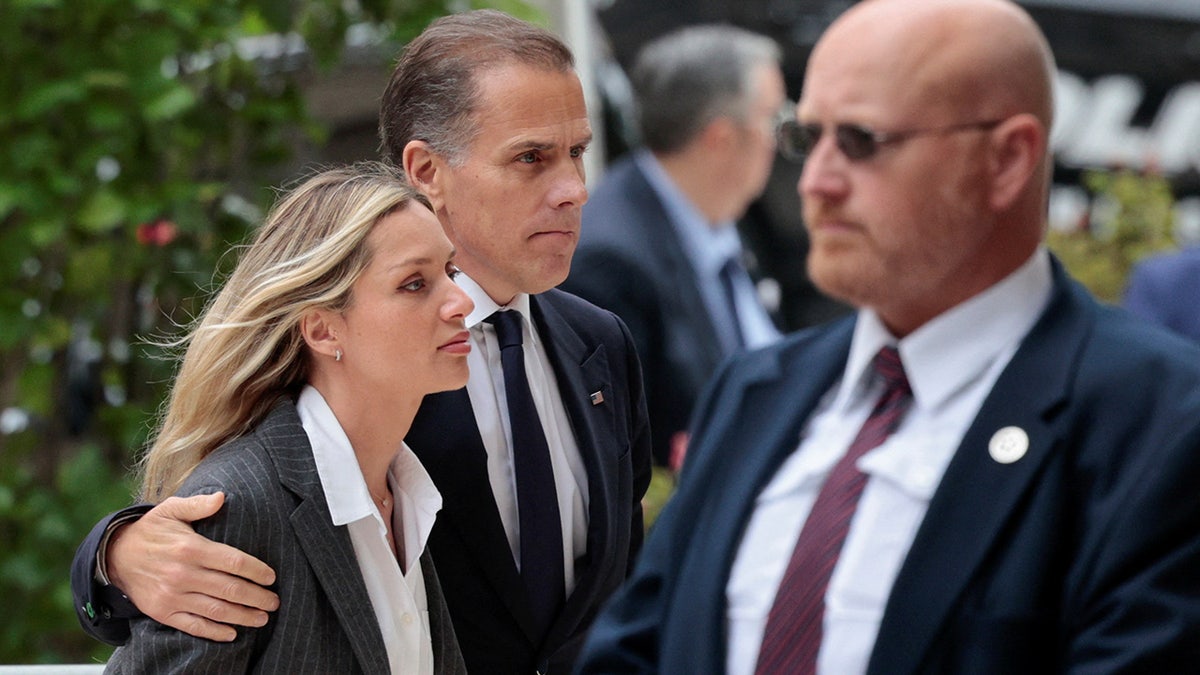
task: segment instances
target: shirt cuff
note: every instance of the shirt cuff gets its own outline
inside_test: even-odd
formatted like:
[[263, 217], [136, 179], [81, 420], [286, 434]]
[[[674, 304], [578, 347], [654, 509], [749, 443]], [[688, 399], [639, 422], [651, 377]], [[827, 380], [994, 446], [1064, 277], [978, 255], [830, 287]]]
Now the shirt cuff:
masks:
[[107, 573], [107, 563], [106, 558], [108, 546], [111, 538], [118, 528], [137, 520], [145, 513], [139, 511], [114, 518], [108, 525], [103, 535], [98, 548], [96, 558], [96, 565], [94, 575], [96, 581], [104, 586], [112, 586], [111, 582]]

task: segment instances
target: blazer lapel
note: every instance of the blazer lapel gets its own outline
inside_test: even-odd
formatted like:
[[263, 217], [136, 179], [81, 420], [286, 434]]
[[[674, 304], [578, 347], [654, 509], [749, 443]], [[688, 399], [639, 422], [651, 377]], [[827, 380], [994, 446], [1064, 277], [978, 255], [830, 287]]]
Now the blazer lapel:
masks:
[[[1055, 265], [1055, 292], [1046, 310], [997, 381], [963, 439], [938, 488], [893, 587], [881, 624], [868, 673], [915, 673], [959, 597], [975, 575], [997, 537], [1045, 462], [1057, 440], [1054, 413], [1061, 410], [1074, 372], [1073, 362], [1087, 330], [1087, 320], [1069, 282]], [[1029, 438], [1027, 453], [1014, 463], [1003, 464], [990, 458], [989, 442], [999, 429], [1018, 426]]]
[[[386, 673], [389, 669], [388, 657], [366, 588], [358, 571], [358, 565], [347, 528], [333, 526], [310, 447], [305, 439], [303, 446], [272, 443], [270, 428], [262, 433], [267, 440], [267, 450], [277, 458], [276, 465], [281, 483], [301, 500], [289, 518], [305, 556], [334, 610], [364, 673]], [[292, 408], [295, 426], [299, 427], [300, 421]]]
[[[843, 372], [855, 321], [848, 319], [783, 349], [751, 353], [737, 371], [738, 379], [721, 382], [718, 390], [711, 393], [709, 408], [697, 411], [696, 418], [709, 426], [701, 436], [704, 444], [691, 449], [681, 477], [681, 488], [666, 509], [700, 510], [689, 517], [703, 530], [707, 545], [679, 563], [680, 568], [693, 570], [687, 583], [701, 591], [687, 595], [685, 614], [708, 624], [694, 626], [690, 635], [687, 662], [697, 672], [721, 672], [725, 663], [726, 587], [740, 540], [755, 507], [756, 499], [784, 461], [797, 449], [804, 425], [824, 395]], [[687, 478], [691, 473], [702, 476], [726, 476], [713, 500], [714, 482], [695, 483], [695, 494], [683, 492], [684, 486], [693, 485]], [[782, 413], [781, 401], [793, 402], [795, 413]]]
[[599, 566], [590, 564], [592, 555], [603, 551], [614, 527], [620, 526], [609, 519], [619, 510], [607, 502], [617, 492], [620, 448], [614, 447], [611, 439], [618, 438], [616, 431], [617, 422], [611, 405], [593, 405], [591, 396], [598, 391], [604, 400], [617, 401], [621, 397], [613, 391], [606, 351], [602, 344], [592, 349], [543, 296], [531, 296], [531, 312], [555, 375], [560, 395], [588, 475], [589, 493], [587, 548], [588, 556], [576, 562], [575, 587], [545, 639], [552, 644], [573, 632], [593, 604]]
[[448, 675], [466, 672], [465, 664], [457, 642], [448, 608], [445, 603], [436, 569], [430, 552], [427, 548], [421, 555], [420, 560], [422, 574], [425, 585], [431, 638], [434, 660], [434, 672], [440, 675]]
[[418, 412], [406, 440], [443, 496], [443, 507], [437, 518], [437, 527], [455, 528], [461, 541], [479, 563], [479, 567], [517, 620], [527, 632], [531, 629], [533, 619], [491, 488], [487, 465], [487, 457], [467, 391], [464, 387], [456, 391], [427, 395]]

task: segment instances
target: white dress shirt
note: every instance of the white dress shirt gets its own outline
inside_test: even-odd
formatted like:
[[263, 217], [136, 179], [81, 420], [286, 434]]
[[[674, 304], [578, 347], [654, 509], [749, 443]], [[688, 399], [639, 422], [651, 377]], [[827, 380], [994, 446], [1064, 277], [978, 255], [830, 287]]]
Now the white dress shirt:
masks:
[[314, 458], [334, 526], [347, 526], [359, 568], [381, 631], [392, 675], [433, 675], [434, 665], [425, 583], [419, 559], [442, 504], [441, 495], [413, 452], [402, 442], [389, 469], [388, 479], [394, 501], [392, 524], [399, 555], [399, 564], [387, 539], [387, 530], [363, 477], [349, 440], [321, 394], [311, 386], [305, 386], [297, 403], [300, 420], [312, 446]]
[[897, 343], [871, 310], [860, 310], [842, 379], [826, 394], [805, 425], [797, 450], [783, 464], [757, 498], [726, 587], [728, 635], [727, 670], [731, 675], [753, 674], [766, 621], [799, 534], [827, 474], [846, 451], [883, 390], [883, 383], [870, 368], [875, 354], [887, 344], [897, 344], [913, 393], [913, 403], [897, 429], [886, 441], [861, 457], [856, 467], [869, 476], [828, 587], [817, 673], [847, 675], [865, 672], [892, 585], [942, 477], [961, 440], [995, 382], [1046, 305], [1053, 287], [1048, 253], [1040, 248], [1022, 267], [986, 291], [940, 315]]
[[[474, 415], [488, 458], [488, 473], [492, 490], [514, 559], [520, 570], [520, 534], [510, 427], [500, 350], [494, 327], [483, 320], [501, 307], [464, 273], [456, 279], [476, 307], [466, 320], [472, 348], [468, 356], [469, 376], [467, 389]], [[544, 344], [531, 320], [529, 295], [520, 293], [506, 307], [508, 311], [518, 311], [523, 317], [523, 348], [527, 376], [537, 412], [547, 438], [563, 531], [565, 593], [569, 595], [575, 586], [574, 561], [586, 553], [588, 520], [588, 491], [587, 472], [562, 401], [556, 378], [548, 358]]]
[[780, 335], [765, 308], [753, 281], [743, 268], [732, 280], [737, 316], [732, 316], [721, 280], [721, 269], [731, 257], [742, 257], [743, 248], [736, 226], [732, 221], [713, 225], [678, 188], [654, 156], [646, 150], [638, 150], [634, 156], [634, 160], [661, 201], [672, 226], [680, 238], [684, 252], [695, 271], [698, 289], [717, 330], [726, 355], [736, 352], [739, 337], [733, 332], [738, 329], [747, 348], [762, 346], [779, 339]]

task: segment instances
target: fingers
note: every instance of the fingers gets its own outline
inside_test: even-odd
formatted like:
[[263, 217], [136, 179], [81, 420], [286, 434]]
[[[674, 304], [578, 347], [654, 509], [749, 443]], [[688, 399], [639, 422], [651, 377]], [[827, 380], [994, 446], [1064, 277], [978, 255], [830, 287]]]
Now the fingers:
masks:
[[[226, 600], [204, 593], [186, 593], [175, 596], [172, 606], [161, 609], [162, 617], [152, 617], [163, 623], [173, 625], [172, 620], [194, 624], [199, 630], [212, 631], [210, 624], [216, 623], [224, 625], [232, 631], [232, 626], [260, 627], [266, 625], [269, 619], [268, 612], [239, 602]], [[239, 580], [240, 582], [270, 596], [274, 608], [278, 608], [278, 597], [259, 587]], [[200, 585], [220, 585], [221, 581], [206, 581]], [[186, 628], [179, 628], [198, 637], [208, 637], [194, 633]], [[232, 638], [235, 633], [231, 632], [227, 634]]]
[[[237, 549], [223, 544], [213, 542], [198, 536], [179, 539], [176, 544], [184, 549], [180, 553], [195, 561], [200, 566], [246, 579], [262, 586], [269, 586], [275, 582], [275, 574], [272, 568], [256, 558]], [[211, 495], [199, 495], [187, 498], [171, 497], [146, 514], [146, 518], [152, 517], [178, 521], [174, 524], [178, 526], [214, 515], [224, 503], [224, 494], [219, 492]], [[251, 593], [251, 598], [259, 598], [258, 602], [248, 603], [253, 606], [271, 609], [275, 607], [264, 607], [259, 603], [266, 602], [261, 594]], [[192, 532], [190, 525], [186, 530], [178, 530], [187, 533]], [[233, 601], [238, 598], [225, 598]]]
[[[252, 627], [260, 627], [266, 624], [269, 618], [268, 612], [279, 608], [279, 599], [276, 594], [246, 580], [199, 567], [198, 566], [167, 566], [169, 583], [157, 583], [152, 586], [143, 586], [140, 597], [129, 596], [143, 613], [161, 623], [174, 626], [197, 637], [208, 637], [213, 630], [213, 623]], [[192, 625], [202, 633], [191, 633]], [[232, 639], [235, 633], [222, 631]]]
[[[251, 591], [245, 598], [241, 597], [251, 587], [261, 590], [260, 586], [268, 586], [275, 583], [275, 572], [270, 566], [253, 556], [231, 546], [201, 538], [201, 542], [196, 544], [195, 550], [190, 552], [200, 566], [253, 582], [249, 584], [235, 584], [230, 596], [220, 596], [230, 600], [253, 599], [259, 596]], [[245, 603], [265, 609], [276, 608], [263, 606], [260, 601]]]
[[[275, 574], [271, 568], [257, 559], [234, 548], [205, 540], [204, 550], [196, 555], [197, 567], [187, 570], [189, 590], [216, 600], [265, 611], [273, 611], [279, 607], [278, 595], [263, 586], [274, 583]], [[253, 567], [253, 575], [244, 572], [247, 567]], [[210, 618], [222, 620], [216, 616], [201, 612]]]
[[212, 621], [196, 615], [182, 612], [177, 612], [171, 614], [160, 622], [195, 637], [221, 642], [231, 642], [236, 638], [237, 634], [236, 630], [230, 626]]
[[214, 515], [224, 503], [224, 493], [219, 492], [208, 495], [197, 495], [185, 498], [177, 497], [170, 497], [159, 504], [147, 514], [162, 518], [179, 521], [181, 523], [190, 523]]

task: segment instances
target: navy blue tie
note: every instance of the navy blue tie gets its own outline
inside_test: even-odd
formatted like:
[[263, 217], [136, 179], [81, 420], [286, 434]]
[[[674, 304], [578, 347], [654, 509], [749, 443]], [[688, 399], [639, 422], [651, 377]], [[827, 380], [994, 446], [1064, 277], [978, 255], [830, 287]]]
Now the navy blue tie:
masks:
[[500, 347], [506, 397], [510, 421], [520, 533], [520, 572], [533, 612], [537, 631], [543, 636], [559, 611], [565, 595], [563, 539], [555, 482], [545, 433], [536, 409], [526, 374], [522, 340], [522, 317], [518, 311], [497, 311], [485, 320], [494, 325]]
[[733, 320], [734, 335], [736, 340], [736, 348], [740, 349], [745, 346], [745, 339], [743, 334], [737, 300], [735, 277], [739, 275], [746, 275], [745, 270], [737, 255], [729, 258], [721, 268], [719, 274], [721, 283], [730, 314]]

